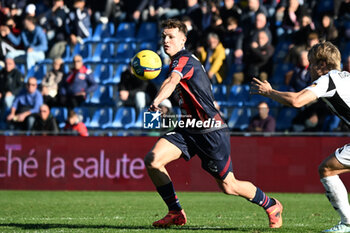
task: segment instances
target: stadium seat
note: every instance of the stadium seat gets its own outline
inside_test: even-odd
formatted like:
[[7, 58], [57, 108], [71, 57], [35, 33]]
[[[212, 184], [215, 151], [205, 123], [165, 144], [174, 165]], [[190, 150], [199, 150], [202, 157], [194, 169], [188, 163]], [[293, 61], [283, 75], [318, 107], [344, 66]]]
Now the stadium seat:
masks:
[[27, 71], [26, 70], [26, 65], [23, 63], [16, 63], [16, 66], [19, 71], [24, 75], [26, 75]]
[[133, 41], [135, 40], [136, 30], [136, 24], [133, 22], [123, 22], [119, 24], [117, 28], [115, 37], [118, 41], [123, 42], [128, 42]]
[[91, 119], [90, 115], [90, 111], [88, 107], [76, 107], [73, 109], [74, 111], [75, 112], [82, 117], [81, 121], [85, 124], [89, 124]]
[[96, 44], [97, 43], [90, 41], [88, 41], [83, 44], [77, 43], [74, 48], [71, 57], [72, 60], [75, 55], [81, 55], [84, 60], [84, 62], [92, 61], [93, 51], [93, 45], [95, 48]]
[[120, 82], [121, 78], [121, 74], [127, 69], [128, 69], [129, 65], [125, 63], [119, 63], [114, 66], [115, 68], [114, 74], [112, 80], [110, 80], [110, 81], [106, 83], [109, 84], [118, 84]]
[[72, 54], [71, 47], [68, 42], [65, 47], [65, 50], [61, 57], [62, 57], [63, 61], [66, 62], [72, 62], [72, 59], [71, 52]]
[[36, 77], [37, 79], [38, 84], [39, 84], [43, 81], [42, 80], [46, 74], [46, 73], [51, 69], [47, 67], [52, 67], [52, 60], [48, 59], [47, 59], [43, 61], [42, 61], [31, 67], [27, 73], [25, 80], [26, 83], [29, 77]]
[[340, 122], [341, 121], [339, 117], [335, 115], [330, 115], [326, 117], [323, 124], [323, 128], [322, 131], [327, 132], [331, 132], [335, 130], [338, 126]]
[[285, 58], [287, 55], [289, 51], [289, 47], [291, 43], [290, 41], [281, 39], [276, 46], [275, 51], [273, 55], [273, 62], [276, 64], [280, 63], [279, 64], [284, 62]]
[[106, 128], [122, 128], [127, 129], [134, 126], [135, 125], [136, 115], [135, 109], [132, 107], [122, 107], [118, 108], [112, 123], [111, 124], [107, 124], [103, 127]]
[[92, 61], [101, 62], [109, 62], [113, 56], [114, 50], [114, 43], [106, 42], [104, 43], [98, 43], [92, 57]]
[[259, 95], [255, 94], [251, 94], [249, 99], [245, 103], [246, 106], [253, 107], [257, 107], [257, 105], [261, 102], [266, 102], [270, 107], [273, 106], [277, 106], [278, 104], [278, 102], [273, 101], [270, 99], [266, 97]]
[[111, 64], [99, 63], [92, 69], [93, 73], [92, 74], [95, 81], [98, 83], [106, 84], [107, 83], [111, 80], [113, 79], [113, 65]]
[[115, 28], [113, 23], [110, 22], [106, 24], [101, 23], [97, 25], [93, 34], [92, 39], [94, 41], [98, 42], [102, 40], [104, 38], [112, 37], [114, 34], [114, 28]]
[[111, 59], [115, 62], [120, 62], [129, 63], [131, 59], [135, 54], [136, 44], [134, 43], [120, 43], [116, 48], [115, 56]]
[[156, 22], [142, 22], [137, 32], [136, 38], [138, 42], [147, 41], [157, 41], [158, 31], [158, 27]]
[[216, 84], [218, 85], [212, 85], [212, 89], [215, 100], [217, 101], [219, 105], [223, 105], [226, 104], [227, 100], [227, 90], [226, 86], [221, 84]]
[[138, 43], [137, 47], [137, 51], [146, 50], [144, 49], [155, 51], [153, 52], [157, 52], [157, 42], [156, 40], [154, 41], [149, 41]]
[[276, 84], [280, 85], [285, 83], [285, 74], [293, 68], [293, 65], [288, 63], [283, 63], [279, 64], [276, 64], [275, 67], [274, 72], [270, 80], [269, 80], [271, 84]]
[[54, 107], [52, 108], [51, 109], [51, 115], [56, 118], [57, 123], [60, 129], [64, 127], [68, 117], [68, 112], [66, 108], [62, 107]]
[[91, 129], [102, 129], [102, 126], [106, 125], [111, 124], [113, 116], [113, 112], [112, 108], [98, 108], [94, 113], [91, 120], [86, 126]]
[[224, 79], [222, 84], [226, 85], [230, 85], [232, 84], [233, 74], [241, 72], [243, 72], [244, 66], [243, 64], [231, 64], [233, 65], [229, 66], [227, 74], [225, 79]]
[[145, 107], [138, 115], [136, 120], [132, 127], [129, 128], [132, 128], [139, 129], [143, 128], [144, 118], [144, 112], [148, 111], [147, 107], [146, 109]]
[[287, 131], [291, 128], [292, 124], [292, 120], [294, 119], [298, 112], [298, 110], [294, 108], [284, 107], [279, 110], [276, 121], [276, 130], [279, 131]]
[[249, 91], [249, 85], [233, 85], [230, 90], [227, 106], [241, 106], [246, 102], [248, 101], [250, 96]]
[[88, 98], [87, 104], [99, 106], [114, 106], [115, 104], [115, 102], [113, 98], [113, 87], [109, 85], [99, 85], [99, 87], [94, 91], [89, 99]]
[[234, 130], [239, 130], [243, 131], [244, 130], [248, 127], [250, 120], [251, 116], [251, 112], [250, 108], [242, 107], [240, 108], [236, 107], [238, 108], [234, 108], [228, 121], [228, 127]]

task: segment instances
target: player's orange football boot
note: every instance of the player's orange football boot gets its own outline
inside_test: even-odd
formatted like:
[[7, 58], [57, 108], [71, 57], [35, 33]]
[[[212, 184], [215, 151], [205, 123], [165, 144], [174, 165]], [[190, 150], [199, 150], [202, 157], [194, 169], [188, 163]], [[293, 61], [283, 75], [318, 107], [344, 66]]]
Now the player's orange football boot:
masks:
[[184, 211], [185, 210], [177, 211], [172, 210], [174, 211], [169, 211], [167, 215], [163, 218], [153, 223], [153, 226], [156, 227], [162, 228], [166, 228], [172, 225], [177, 225], [181, 226], [185, 224], [187, 221], [186, 215]]
[[267, 209], [266, 212], [269, 218], [269, 224], [270, 228], [280, 228], [282, 225], [282, 215], [283, 207], [281, 203], [276, 199], [274, 199], [276, 202], [276, 204]]

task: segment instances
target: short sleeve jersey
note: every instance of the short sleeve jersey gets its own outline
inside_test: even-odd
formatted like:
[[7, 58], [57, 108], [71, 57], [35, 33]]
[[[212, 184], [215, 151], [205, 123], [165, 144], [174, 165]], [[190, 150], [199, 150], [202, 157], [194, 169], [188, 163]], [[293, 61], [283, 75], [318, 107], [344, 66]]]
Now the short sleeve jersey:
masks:
[[332, 111], [334, 113], [341, 119], [350, 127], [350, 73], [345, 71], [332, 70], [327, 74], [322, 76], [312, 83], [313, 84], [305, 89], [312, 91], [317, 97], [325, 101], [326, 103]]
[[222, 119], [219, 112], [214, 105], [214, 99], [211, 86], [211, 83], [205, 70], [201, 63], [196, 57], [186, 50], [182, 50], [174, 56], [169, 67], [169, 73], [175, 72], [181, 76], [181, 80], [175, 90], [175, 97], [178, 101], [181, 110], [182, 118], [201, 120], [199, 121], [204, 121], [208, 119], [214, 119], [222, 122], [223, 127], [227, 127]]

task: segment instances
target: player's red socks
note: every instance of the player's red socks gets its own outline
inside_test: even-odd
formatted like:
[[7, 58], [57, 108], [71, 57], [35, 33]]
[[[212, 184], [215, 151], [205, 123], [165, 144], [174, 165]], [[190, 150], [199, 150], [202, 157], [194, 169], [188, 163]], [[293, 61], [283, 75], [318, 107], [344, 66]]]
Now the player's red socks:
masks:
[[174, 189], [173, 184], [172, 182], [171, 182], [167, 184], [159, 187], [157, 187], [157, 190], [160, 195], [164, 201], [167, 205], [169, 209], [169, 211], [174, 210], [178, 211], [182, 210], [181, 206], [178, 199]]
[[276, 204], [275, 200], [274, 199], [270, 199], [262, 190], [257, 187], [256, 193], [254, 198], [251, 200], [250, 200], [251, 202], [263, 207], [265, 210], [272, 206]]

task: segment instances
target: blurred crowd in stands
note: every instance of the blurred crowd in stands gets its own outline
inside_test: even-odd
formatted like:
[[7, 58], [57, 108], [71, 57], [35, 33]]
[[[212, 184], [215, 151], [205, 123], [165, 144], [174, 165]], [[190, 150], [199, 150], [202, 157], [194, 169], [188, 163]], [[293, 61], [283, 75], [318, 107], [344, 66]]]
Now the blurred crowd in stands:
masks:
[[[88, 129], [118, 130], [142, 129], [142, 115], [165, 77], [169, 59], [162, 50], [158, 26], [161, 21], [168, 18], [178, 18], [186, 24], [188, 31], [186, 48], [195, 54], [204, 66], [213, 85], [213, 92], [219, 107], [232, 131], [271, 132], [278, 131], [313, 132], [349, 131], [337, 118], [331, 115], [323, 103], [318, 102], [298, 110], [287, 108], [262, 97], [249, 95], [249, 84], [253, 76], [267, 81], [280, 90], [300, 91], [311, 83], [308, 67], [307, 51], [315, 44], [324, 40], [333, 42], [341, 51], [344, 70], [350, 71], [350, 0], [135, 0], [0, 0], [0, 130], [20, 130], [28, 132], [74, 132], [79, 135], [88, 136]], [[152, 81], [141, 81], [132, 75], [129, 65], [130, 58], [140, 49], [152, 49], [161, 55], [164, 67], [160, 77]], [[175, 102], [170, 98], [170, 111], [177, 113], [178, 109]]]

